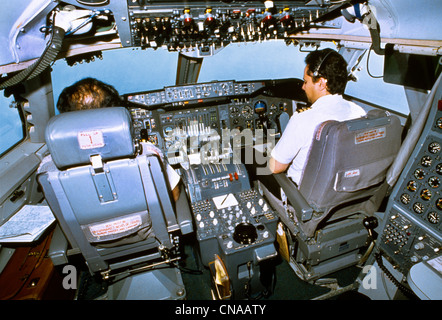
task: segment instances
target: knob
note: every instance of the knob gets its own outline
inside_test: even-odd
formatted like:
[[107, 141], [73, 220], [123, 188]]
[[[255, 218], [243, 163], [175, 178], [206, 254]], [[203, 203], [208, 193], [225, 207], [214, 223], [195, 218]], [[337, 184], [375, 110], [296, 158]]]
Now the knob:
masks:
[[257, 234], [256, 227], [249, 223], [242, 222], [235, 227], [235, 231], [233, 235], [233, 239], [238, 243], [243, 244], [250, 244], [256, 241], [258, 236]]
[[375, 229], [378, 225], [378, 219], [375, 217], [366, 217], [363, 221], [364, 228], [365, 227], [368, 231], [369, 235], [373, 240], [375, 236], [374, 228]]

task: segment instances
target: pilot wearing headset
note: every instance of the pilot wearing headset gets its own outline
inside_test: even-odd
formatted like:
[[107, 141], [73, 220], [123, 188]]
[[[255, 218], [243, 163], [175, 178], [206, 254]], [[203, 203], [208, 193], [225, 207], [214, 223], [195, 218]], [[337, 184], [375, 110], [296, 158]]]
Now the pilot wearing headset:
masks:
[[323, 122], [331, 120], [344, 121], [364, 116], [367, 113], [361, 107], [352, 102], [346, 100], [342, 97], [348, 80], [347, 64], [343, 57], [337, 52], [331, 49], [325, 49], [312, 52], [305, 58], [306, 65], [303, 78], [304, 82], [302, 89], [305, 91], [308, 101], [312, 104], [310, 109], [301, 113], [294, 113], [290, 119], [282, 136], [272, 151], [269, 163], [269, 168], [272, 173], [279, 173], [287, 170], [287, 174], [297, 185], [301, 181], [302, 175], [317, 126]]

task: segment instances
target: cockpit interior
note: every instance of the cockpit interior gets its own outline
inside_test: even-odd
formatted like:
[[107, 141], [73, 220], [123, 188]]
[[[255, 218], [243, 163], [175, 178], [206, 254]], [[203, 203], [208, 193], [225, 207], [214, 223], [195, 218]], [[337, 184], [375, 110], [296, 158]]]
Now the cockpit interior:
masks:
[[[374, 300], [442, 300], [442, 184], [442, 50], [441, 19], [442, 3], [425, 0], [176, 1], [172, 0], [18, 0], [4, 2], [0, 17], [0, 182], [0, 300], [251, 300], [255, 301], [286, 300], [369, 299]], [[347, 62], [348, 81], [343, 97], [365, 110], [366, 116], [344, 121], [326, 121], [316, 128], [301, 182], [295, 185], [285, 173], [271, 173], [268, 165], [273, 151], [294, 115], [308, 113], [313, 107], [304, 90], [305, 59], [309, 53], [326, 48], [336, 50]], [[113, 86], [120, 94], [120, 106], [60, 113], [56, 103], [63, 89], [84, 78], [94, 78]]]

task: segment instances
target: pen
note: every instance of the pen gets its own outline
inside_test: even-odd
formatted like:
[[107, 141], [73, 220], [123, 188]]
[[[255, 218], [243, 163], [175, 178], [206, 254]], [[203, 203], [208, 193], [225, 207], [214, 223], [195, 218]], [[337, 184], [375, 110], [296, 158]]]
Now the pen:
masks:
[[228, 193], [221, 203], [222, 206], [223, 204], [229, 195]]

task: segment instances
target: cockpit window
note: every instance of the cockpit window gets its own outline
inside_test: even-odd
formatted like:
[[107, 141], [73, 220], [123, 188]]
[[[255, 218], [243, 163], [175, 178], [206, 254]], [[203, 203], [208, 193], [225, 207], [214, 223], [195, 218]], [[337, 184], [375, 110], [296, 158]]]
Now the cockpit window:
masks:
[[14, 97], [6, 98], [4, 97], [3, 92], [0, 92], [0, 157], [2, 156], [14, 146], [20, 142], [25, 138], [24, 131], [25, 125], [22, 119], [19, 108], [15, 106]]
[[[103, 59], [88, 63], [80, 63], [73, 67], [68, 66], [64, 60], [58, 60], [52, 67], [53, 92], [55, 103], [62, 89], [85, 77], [94, 77], [113, 86], [122, 94], [153, 90], [175, 85], [178, 57], [178, 52], [168, 52], [165, 48], [140, 50], [125, 48], [101, 52]], [[231, 44], [213, 55], [204, 58], [198, 78], [198, 82], [222, 81], [226, 80], [247, 81], [266, 79], [296, 78], [302, 79], [305, 66], [305, 57], [310, 51], [315, 50], [314, 46], [304, 47], [288, 45], [283, 40], [271, 40], [262, 42], [235, 44]], [[355, 75], [358, 82], [348, 82], [346, 94], [360, 100], [386, 108], [406, 115], [409, 113], [407, 100], [402, 86], [385, 83], [382, 78], [375, 77], [383, 74], [383, 56], [377, 56], [374, 52], [370, 53], [369, 63], [367, 69], [367, 59], [368, 53], [366, 52]], [[337, 50], [336, 44], [323, 42], [319, 49], [330, 48]]]
[[199, 81], [206, 82], [216, 80], [231, 80], [244, 81], [264, 79], [297, 78], [302, 79], [305, 65], [304, 60], [308, 52], [300, 52], [299, 46], [287, 45], [284, 41], [278, 40], [243, 44], [232, 44], [226, 47], [213, 56], [205, 58], [201, 70]]
[[361, 60], [357, 69], [354, 73], [357, 79], [357, 82], [350, 81], [347, 85], [345, 94], [356, 98], [405, 115], [409, 115], [409, 106], [403, 86], [387, 83], [383, 80], [384, 64], [384, 56], [377, 55], [373, 51], [369, 53], [367, 50]]

